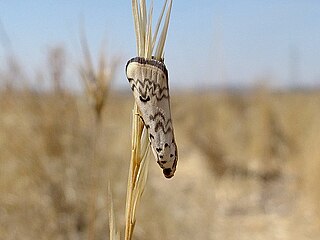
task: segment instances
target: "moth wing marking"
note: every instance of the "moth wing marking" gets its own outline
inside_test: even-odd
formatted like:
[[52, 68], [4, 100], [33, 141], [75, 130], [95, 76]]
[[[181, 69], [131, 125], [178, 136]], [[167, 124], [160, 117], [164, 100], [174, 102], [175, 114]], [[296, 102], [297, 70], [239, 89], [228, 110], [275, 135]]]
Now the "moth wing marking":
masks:
[[167, 70], [164, 64], [155, 60], [147, 60], [139, 57], [129, 60], [126, 69], [126, 73], [137, 104], [145, 124], [149, 132], [149, 137], [154, 155], [158, 163], [163, 170], [164, 175], [169, 178], [174, 174], [177, 162], [177, 148], [175, 142], [172, 122], [171, 118], [170, 101], [168, 82], [168, 75]]

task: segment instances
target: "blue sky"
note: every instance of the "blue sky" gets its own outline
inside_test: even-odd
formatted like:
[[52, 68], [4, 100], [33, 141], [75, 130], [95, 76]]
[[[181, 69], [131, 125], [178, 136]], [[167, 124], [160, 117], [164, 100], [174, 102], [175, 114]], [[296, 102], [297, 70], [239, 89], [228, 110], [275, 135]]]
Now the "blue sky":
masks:
[[[170, 85], [174, 88], [211, 87], [223, 85], [252, 85], [261, 81], [272, 86], [285, 86], [296, 82], [310, 86], [320, 84], [320, 0], [202, 0], [197, 1], [183, 0], [173, 0], [173, 6], [165, 53], [166, 64], [169, 70], [170, 78]], [[30, 76], [38, 69], [44, 69], [46, 65], [46, 54], [50, 46], [63, 45], [67, 48], [68, 57], [69, 85], [75, 86], [79, 85], [77, 67], [81, 58], [81, 50], [79, 42], [79, 28], [81, 16], [85, 18], [85, 26], [90, 47], [94, 53], [98, 53], [103, 39], [107, 39], [107, 48], [109, 55], [118, 55], [122, 58], [116, 77], [116, 87], [127, 86], [123, 68], [127, 60], [133, 57], [136, 53], [130, 0], [93, 0], [89, 1], [79, 0], [35, 0], [31, 1], [13, 0], [0, 0], [0, 17], [2, 25], [9, 37], [15, 54]], [[3, 43], [0, 47], [1, 64], [8, 50]], [[164, 0], [155, 0], [156, 14], [161, 8]], [[292, 73], [297, 73], [295, 79], [291, 78]], [[4, 31], [0, 29], [1, 35]]]

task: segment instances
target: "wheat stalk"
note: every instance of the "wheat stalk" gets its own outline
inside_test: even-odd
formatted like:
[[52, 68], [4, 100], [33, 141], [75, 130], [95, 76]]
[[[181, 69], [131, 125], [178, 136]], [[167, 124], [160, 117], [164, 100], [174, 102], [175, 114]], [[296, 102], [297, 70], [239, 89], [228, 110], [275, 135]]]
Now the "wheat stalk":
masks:
[[138, 115], [138, 110], [135, 104], [133, 111], [132, 138], [132, 149], [128, 180], [127, 190], [126, 207], [126, 220], [125, 239], [127, 240], [132, 239], [132, 236], [136, 220], [136, 211], [142, 195], [144, 190], [147, 179], [149, 159], [147, 155], [149, 150], [149, 144], [146, 132], [142, 121]]
[[[126, 217], [125, 240], [131, 240], [132, 238], [136, 220], [136, 212], [147, 181], [149, 158], [148, 159], [149, 143], [147, 135], [147, 131], [142, 120], [136, 103], [135, 102], [133, 110], [132, 137], [132, 149], [127, 188], [126, 209]], [[153, 57], [158, 60], [163, 59], [164, 48], [168, 27], [172, 5], [172, 0], [171, 0], [168, 8], [167, 8], [168, 0], [166, 0], [163, 7], [155, 29], [155, 33], [153, 35], [152, 32], [153, 0], [151, 3], [149, 13], [147, 16], [146, 0], [132, 0], [132, 9], [134, 20], [134, 24], [136, 36], [137, 50], [138, 56], [150, 59]], [[165, 22], [159, 39], [157, 39], [158, 34], [164, 14], [166, 9], [167, 10]], [[156, 52], [154, 50], [156, 46]]]
[[112, 194], [110, 185], [110, 181], [108, 184], [108, 198], [109, 212], [108, 217], [109, 215], [109, 231], [110, 229], [109, 238], [111, 240], [120, 240], [120, 234], [118, 230], [117, 229], [116, 221], [115, 216], [113, 202]]
[[82, 30], [81, 39], [81, 45], [84, 57], [84, 64], [80, 68], [80, 73], [86, 89], [87, 96], [94, 110], [95, 121], [92, 128], [92, 149], [89, 169], [90, 183], [89, 181], [91, 192], [88, 201], [88, 240], [95, 240], [95, 230], [96, 206], [98, 191], [98, 180], [96, 175], [98, 163], [98, 143], [101, 131], [101, 115], [106, 103], [106, 98], [110, 90], [110, 85], [113, 78], [114, 72], [118, 61], [114, 59], [111, 63], [107, 65], [104, 48], [102, 46], [100, 53], [98, 67], [96, 71], [93, 65], [90, 52], [84, 32]]
[[100, 121], [102, 111], [105, 106], [107, 96], [110, 90], [110, 86], [114, 75], [115, 70], [118, 64], [118, 60], [114, 58], [110, 63], [107, 62], [104, 45], [103, 43], [101, 48], [98, 65], [98, 69], [96, 71], [91, 60], [91, 55], [84, 32], [82, 30], [81, 37], [81, 46], [83, 51], [84, 59], [84, 64], [80, 68], [80, 74], [85, 86], [86, 92], [89, 99], [94, 108], [97, 121]]

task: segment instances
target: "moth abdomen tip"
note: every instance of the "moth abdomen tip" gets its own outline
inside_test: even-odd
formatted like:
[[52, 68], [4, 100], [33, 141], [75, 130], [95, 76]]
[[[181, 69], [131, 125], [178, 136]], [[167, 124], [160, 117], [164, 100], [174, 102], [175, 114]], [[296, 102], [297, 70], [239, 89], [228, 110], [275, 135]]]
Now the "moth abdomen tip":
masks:
[[166, 178], [172, 178], [174, 175], [174, 171], [173, 173], [172, 169], [168, 168], [164, 168], [166, 169], [163, 169], [163, 173]]

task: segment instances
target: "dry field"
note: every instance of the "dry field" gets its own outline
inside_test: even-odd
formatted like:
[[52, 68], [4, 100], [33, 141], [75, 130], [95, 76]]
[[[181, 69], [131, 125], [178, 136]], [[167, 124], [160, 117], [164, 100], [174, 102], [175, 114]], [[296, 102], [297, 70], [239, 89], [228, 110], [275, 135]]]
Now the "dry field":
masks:
[[[263, 87], [242, 92], [172, 93], [172, 111], [180, 159], [175, 177], [170, 180], [165, 179], [155, 161], [151, 160], [148, 183], [138, 213], [135, 234], [137, 240], [177, 239], [218, 240], [269, 240], [286, 239], [291, 240], [320, 239], [320, 110], [320, 92], [272, 92]], [[75, 96], [62, 90], [44, 93], [28, 90], [3, 90], [0, 94], [0, 239], [9, 240], [108, 239], [107, 186], [110, 179], [118, 222], [123, 231], [126, 185], [130, 155], [131, 114], [133, 103], [131, 93], [111, 93], [102, 114], [101, 127], [96, 128], [93, 110], [84, 96]], [[88, 235], [90, 227], [94, 234]], [[93, 140], [96, 131], [98, 140]], [[93, 158], [93, 148], [97, 149]]]

